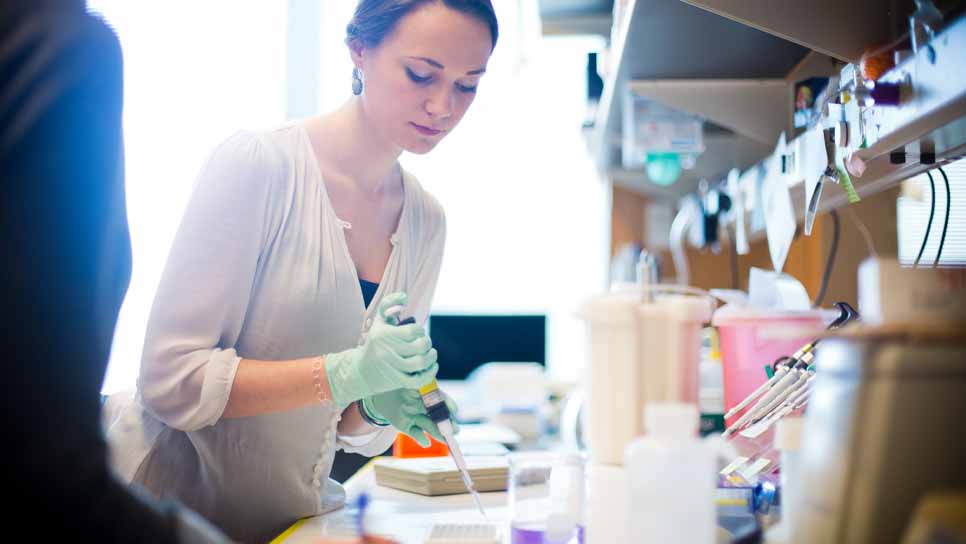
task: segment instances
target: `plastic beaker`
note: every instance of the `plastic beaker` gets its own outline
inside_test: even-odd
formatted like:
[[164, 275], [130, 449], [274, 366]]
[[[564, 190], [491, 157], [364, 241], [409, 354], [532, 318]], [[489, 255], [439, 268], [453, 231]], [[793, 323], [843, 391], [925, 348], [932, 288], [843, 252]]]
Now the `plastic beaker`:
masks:
[[585, 470], [586, 460], [583, 454], [571, 453], [522, 452], [509, 455], [509, 474], [510, 544], [583, 544], [586, 524], [586, 485]]

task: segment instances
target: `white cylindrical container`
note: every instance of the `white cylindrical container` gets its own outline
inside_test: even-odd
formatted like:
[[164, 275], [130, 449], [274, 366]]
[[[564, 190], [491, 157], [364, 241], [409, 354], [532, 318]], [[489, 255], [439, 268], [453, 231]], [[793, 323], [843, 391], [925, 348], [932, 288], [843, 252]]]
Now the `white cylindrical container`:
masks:
[[640, 377], [643, 394], [636, 411], [641, 412], [648, 402], [666, 402], [699, 403], [699, 384], [702, 338], [701, 333], [703, 325], [710, 320], [712, 308], [710, 298], [703, 296], [689, 296], [678, 294], [661, 294], [651, 303], [642, 304], [638, 310], [642, 367]]
[[[681, 402], [697, 404], [699, 400], [699, 372], [702, 325], [711, 318], [712, 300], [701, 290], [656, 284], [644, 286], [634, 286], [592, 298], [581, 307], [580, 314], [587, 324], [589, 335], [589, 354], [584, 380], [587, 389], [585, 429], [591, 461], [619, 466], [623, 461], [625, 445], [643, 433], [644, 427], [641, 415], [646, 404], [652, 402]], [[642, 291], [647, 291], [651, 296], [644, 297]]]
[[697, 405], [677, 403], [650, 403], [645, 408], [645, 436], [634, 441], [627, 446], [625, 454], [625, 470], [627, 477], [627, 542], [659, 542], [663, 544], [712, 544], [716, 537], [716, 511], [715, 500], [716, 470], [714, 449], [698, 437], [699, 414]]
[[640, 411], [635, 408], [640, 397], [639, 382], [639, 343], [636, 310], [640, 303], [640, 292], [635, 290], [605, 294], [592, 298], [581, 307], [580, 316], [587, 323], [589, 354], [584, 371], [584, 383], [586, 388], [584, 430], [587, 440], [590, 459], [595, 462], [619, 466], [623, 460], [624, 447], [641, 433]]

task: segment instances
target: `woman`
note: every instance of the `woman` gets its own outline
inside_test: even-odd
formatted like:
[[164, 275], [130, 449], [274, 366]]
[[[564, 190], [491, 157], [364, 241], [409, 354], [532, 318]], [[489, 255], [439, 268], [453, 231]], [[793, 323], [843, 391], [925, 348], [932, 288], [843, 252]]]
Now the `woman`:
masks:
[[[498, 36], [497, 23], [490, 0], [361, 0], [347, 33], [353, 64], [353, 98], [332, 113], [265, 132], [237, 134], [217, 148], [204, 167], [172, 247], [149, 320], [136, 401], [126, 408], [110, 431], [118, 472], [158, 495], [176, 497], [243, 542], [270, 539], [296, 519], [338, 509], [346, 498], [341, 486], [327, 478], [336, 448], [372, 455], [386, 450], [398, 429], [427, 444], [423, 431], [439, 436], [414, 390], [436, 376], [436, 355], [421, 325], [427, 317], [443, 253], [445, 226], [442, 208], [396, 161], [401, 152], [427, 153], [454, 128], [470, 106]], [[386, 321], [385, 310], [401, 304], [418, 323], [396, 327]]]

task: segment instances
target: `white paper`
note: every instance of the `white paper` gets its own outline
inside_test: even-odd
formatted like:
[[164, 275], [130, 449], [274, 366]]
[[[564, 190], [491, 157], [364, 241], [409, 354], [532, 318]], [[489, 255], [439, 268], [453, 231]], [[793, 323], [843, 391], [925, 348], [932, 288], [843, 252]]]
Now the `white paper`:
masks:
[[742, 190], [742, 186], [739, 182], [741, 172], [737, 169], [733, 169], [729, 172], [728, 179], [728, 191], [732, 200], [732, 210], [735, 220], [735, 238], [734, 242], [737, 254], [742, 255], [747, 255], [750, 251], [745, 220], [745, 196]]
[[749, 298], [747, 293], [741, 290], [729, 289], [710, 289], [709, 294], [714, 297], [719, 299], [725, 303], [743, 307], [748, 305]]
[[801, 283], [792, 276], [785, 274], [751, 267], [749, 277], [749, 303], [753, 308], [793, 311], [804, 311], [810, 309], [810, 301], [807, 291]]
[[811, 306], [811, 301], [807, 292], [803, 284], [793, 277], [783, 273], [776, 281], [776, 285], [779, 302], [779, 307], [784, 310], [795, 311], [807, 311]]
[[[789, 191], [785, 178], [781, 173], [780, 154], [776, 152], [767, 161], [767, 173], [763, 185], [762, 201], [764, 210], [766, 231], [770, 256], [775, 271], [782, 271], [795, 233], [796, 223]], [[779, 149], [784, 147], [784, 132], [780, 140]]]
[[828, 164], [823, 131], [819, 125], [798, 138], [797, 142], [798, 148], [798, 158], [799, 172], [804, 179], [805, 197], [805, 206], [809, 203], [818, 181], [825, 171]]
[[765, 221], [763, 197], [763, 190], [764, 182], [767, 172], [765, 165], [759, 163], [748, 172], [744, 177], [750, 177], [749, 182], [749, 195], [752, 200], [750, 206], [752, 210], [751, 223], [751, 232], [757, 233], [765, 229]]

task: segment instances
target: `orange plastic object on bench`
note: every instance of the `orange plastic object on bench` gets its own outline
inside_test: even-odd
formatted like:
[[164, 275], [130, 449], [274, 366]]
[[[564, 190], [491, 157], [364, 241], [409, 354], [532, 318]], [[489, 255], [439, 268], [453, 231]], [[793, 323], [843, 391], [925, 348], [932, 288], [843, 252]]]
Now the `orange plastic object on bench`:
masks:
[[431, 443], [430, 447], [424, 448], [417, 443], [414, 439], [403, 433], [399, 433], [393, 447], [393, 456], [400, 458], [439, 457], [444, 457], [449, 455], [449, 450], [445, 443], [442, 443], [430, 437]]

